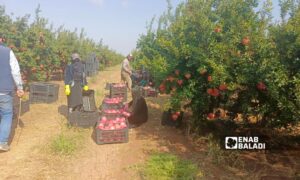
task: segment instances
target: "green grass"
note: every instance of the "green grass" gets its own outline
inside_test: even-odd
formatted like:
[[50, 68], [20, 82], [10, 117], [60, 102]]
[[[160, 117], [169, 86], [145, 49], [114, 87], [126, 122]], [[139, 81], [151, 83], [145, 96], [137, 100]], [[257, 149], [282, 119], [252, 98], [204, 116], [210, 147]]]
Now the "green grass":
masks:
[[89, 79], [89, 83], [94, 84], [97, 82], [97, 76], [93, 76]]
[[203, 175], [198, 169], [197, 165], [187, 160], [184, 160], [180, 159], [176, 156], [171, 154], [161, 153], [156, 153], [152, 155], [151, 155], [147, 162], [146, 163], [141, 169], [141, 173], [143, 178], [148, 180], [188, 180], [199, 179], [204, 176]]
[[224, 167], [231, 167], [242, 168], [244, 167], [244, 163], [243, 162], [240, 158], [240, 152], [238, 151], [233, 151], [223, 150], [220, 146], [218, 142], [217, 142], [213, 139], [213, 135], [210, 134], [207, 139], [208, 139], [208, 150], [207, 154], [211, 159], [214, 164], [223, 166]]
[[58, 155], [68, 156], [72, 155], [81, 148], [81, 146], [84, 142], [84, 132], [80, 130], [75, 130], [74, 128], [70, 128], [61, 132], [61, 133], [53, 138], [49, 145], [52, 153]]

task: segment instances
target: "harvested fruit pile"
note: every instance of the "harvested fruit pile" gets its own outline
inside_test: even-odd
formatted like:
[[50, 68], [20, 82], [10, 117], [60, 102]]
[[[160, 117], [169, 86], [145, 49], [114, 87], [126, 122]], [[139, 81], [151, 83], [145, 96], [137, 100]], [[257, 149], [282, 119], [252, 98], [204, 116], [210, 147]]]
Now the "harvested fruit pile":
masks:
[[[125, 84], [111, 84], [110, 89], [110, 97], [106, 97], [103, 101], [101, 107], [101, 116], [97, 124], [96, 129], [96, 140], [97, 144], [120, 143], [124, 142], [128, 142], [128, 132], [129, 124], [127, 118], [131, 115], [127, 111], [127, 107], [124, 103], [124, 98], [126, 98], [124, 92], [124, 87], [126, 93], [127, 93]], [[122, 96], [117, 97], [111, 95], [116, 93], [123, 92]]]
[[123, 102], [126, 102], [127, 100], [127, 88], [125, 84], [121, 83], [111, 83], [109, 88], [110, 92], [110, 98], [122, 98]]
[[118, 97], [116, 98], [105, 98], [104, 101], [105, 103], [110, 104], [118, 104], [122, 102], [123, 98], [122, 97]]
[[117, 130], [127, 128], [127, 124], [126, 119], [125, 117], [117, 117], [112, 119], [108, 119], [106, 116], [102, 116], [98, 125], [98, 128], [102, 130]]
[[123, 103], [123, 99], [122, 97], [118, 97], [116, 98], [105, 98], [102, 103], [101, 109], [102, 111], [102, 115], [105, 116], [122, 116], [129, 117], [131, 113], [127, 112], [127, 108]]

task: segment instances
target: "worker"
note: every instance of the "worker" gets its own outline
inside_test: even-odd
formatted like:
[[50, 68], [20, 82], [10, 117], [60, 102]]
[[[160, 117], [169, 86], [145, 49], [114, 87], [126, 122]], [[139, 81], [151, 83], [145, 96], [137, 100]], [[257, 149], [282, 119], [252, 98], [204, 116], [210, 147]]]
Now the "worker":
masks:
[[69, 114], [76, 110], [81, 110], [81, 109], [83, 105], [82, 90], [82, 86], [84, 91], [88, 91], [86, 76], [84, 72], [84, 67], [82, 62], [81, 61], [79, 54], [75, 53], [71, 55], [71, 64], [66, 67], [65, 74], [65, 92], [67, 96], [68, 106], [69, 110]]
[[123, 60], [121, 70], [121, 79], [124, 83], [125, 81], [127, 85], [127, 87], [131, 93], [132, 86], [132, 82], [131, 78], [132, 72], [130, 64], [130, 61], [134, 60], [133, 59], [133, 58], [132, 54], [130, 54]]

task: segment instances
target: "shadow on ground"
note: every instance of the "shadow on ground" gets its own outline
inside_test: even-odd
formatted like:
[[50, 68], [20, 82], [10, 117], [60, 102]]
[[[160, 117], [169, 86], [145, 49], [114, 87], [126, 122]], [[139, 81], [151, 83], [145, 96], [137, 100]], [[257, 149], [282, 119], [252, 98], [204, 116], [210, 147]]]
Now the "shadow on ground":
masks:
[[62, 105], [58, 107], [58, 113], [62, 115], [67, 119], [68, 117], [68, 107], [66, 105]]
[[165, 101], [166, 101], [168, 97], [163, 96], [156, 98], [147, 98], [147, 102], [148, 110], [149, 115], [148, 122], [137, 128], [136, 129], [136, 138], [142, 140], [146, 140], [150, 139], [158, 142], [160, 148], [158, 151], [168, 152], [176, 154], [181, 156], [186, 157], [192, 156], [194, 149], [191, 143], [189, 143], [184, 135], [183, 131], [174, 127], [167, 127], [161, 125], [161, 120], [163, 109], [163, 105]]

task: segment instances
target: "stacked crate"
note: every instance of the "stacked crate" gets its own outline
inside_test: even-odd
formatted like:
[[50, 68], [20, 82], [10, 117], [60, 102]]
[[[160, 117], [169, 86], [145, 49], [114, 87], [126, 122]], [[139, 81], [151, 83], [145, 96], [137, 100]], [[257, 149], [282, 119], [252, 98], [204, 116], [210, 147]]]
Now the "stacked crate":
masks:
[[69, 124], [70, 124], [77, 127], [81, 127], [85, 128], [94, 127], [96, 123], [99, 118], [99, 112], [97, 111], [93, 111], [89, 112], [85, 111], [80, 111], [76, 110], [68, 115], [68, 120]]
[[126, 84], [120, 83], [111, 83], [109, 88], [110, 90], [110, 97], [113, 98], [122, 98], [123, 102], [126, 102], [127, 100], [127, 88]]
[[30, 85], [30, 93], [29, 95], [30, 103], [52, 103], [58, 100], [58, 96], [59, 86], [58, 84], [48, 83], [33, 83], [31, 84]]
[[[128, 136], [128, 122], [126, 118], [122, 117], [117, 118], [113, 119], [105, 119], [102, 117], [97, 125], [96, 130], [96, 143], [99, 144], [103, 144], [122, 143], [127, 143], [129, 139]], [[116, 126], [110, 126], [110, 124], [114, 124]]]
[[96, 75], [99, 70], [99, 60], [97, 59], [95, 54], [93, 54], [95, 53], [91, 54], [85, 62], [85, 72], [88, 77], [91, 77]]
[[124, 107], [123, 103], [123, 99], [121, 98], [115, 98], [105, 97], [100, 108], [102, 110], [100, 111], [113, 110], [119, 110], [123, 108]]
[[95, 60], [95, 67], [96, 71], [99, 71], [100, 69], [100, 62], [96, 57]]
[[99, 112], [96, 106], [95, 101], [94, 94], [94, 90], [89, 90], [87, 91], [83, 91], [83, 107], [81, 110], [77, 110], [71, 113], [69, 113], [68, 117], [68, 121], [71, 125], [85, 128], [92, 127], [94, 127], [97, 122], [97, 121], [99, 118]]
[[124, 109], [123, 100], [123, 98], [114, 98], [106, 97], [103, 101], [102, 105], [101, 106], [101, 117], [98, 122], [95, 130], [96, 132], [96, 143], [99, 144], [122, 143], [124, 143], [128, 142], [128, 132], [129, 124], [127, 118], [130, 114]]
[[88, 112], [92, 112], [97, 110], [96, 104], [95, 101], [95, 97], [94, 93], [95, 94], [94, 90], [87, 90], [89, 91], [85, 91], [81, 92], [83, 93], [83, 110]]

